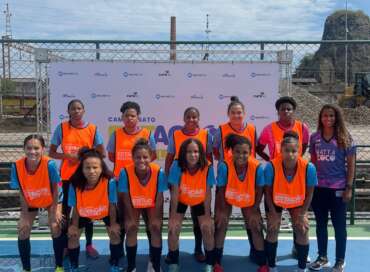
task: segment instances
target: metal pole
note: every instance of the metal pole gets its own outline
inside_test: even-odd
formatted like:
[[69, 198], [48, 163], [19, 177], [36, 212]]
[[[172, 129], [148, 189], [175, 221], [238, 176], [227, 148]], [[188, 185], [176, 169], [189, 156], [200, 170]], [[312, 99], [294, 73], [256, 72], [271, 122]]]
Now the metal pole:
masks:
[[[355, 208], [356, 200], [355, 192], [356, 186], [356, 181], [357, 163], [357, 152], [355, 152], [355, 170], [354, 172], [355, 174], [352, 187], [352, 196], [350, 208], [350, 225], [354, 225], [355, 223], [355, 212], [356, 206]], [[357, 150], [357, 147], [356, 148]]]
[[348, 71], [347, 73], [348, 67], [348, 46], [347, 42], [348, 36], [348, 0], [346, 0], [346, 5], [345, 22], [345, 56], [345, 87], [347, 87], [349, 86], [348, 81]]
[[170, 47], [170, 60], [176, 60], [176, 18], [175, 16], [171, 16], [170, 34], [170, 42], [171, 40]]

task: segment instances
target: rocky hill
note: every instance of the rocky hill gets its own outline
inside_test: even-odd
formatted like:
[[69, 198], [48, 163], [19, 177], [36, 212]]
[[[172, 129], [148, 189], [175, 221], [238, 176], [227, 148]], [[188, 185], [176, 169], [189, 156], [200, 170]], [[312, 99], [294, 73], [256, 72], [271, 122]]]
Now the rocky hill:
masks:
[[[334, 71], [336, 79], [340, 81], [344, 80], [345, 46], [342, 44], [327, 44], [323, 43], [315, 54], [304, 58], [298, 68], [301, 69], [315, 71], [320, 71], [319, 80], [322, 83], [329, 83], [330, 80], [328, 71]], [[348, 63], [349, 79], [352, 80], [355, 72], [365, 72], [370, 71], [370, 44], [366, 44], [362, 44], [348, 45]], [[370, 18], [361, 11], [348, 11], [348, 40], [370, 40]], [[345, 40], [345, 22], [346, 12], [341, 10], [334, 13], [326, 18], [322, 40]], [[305, 77], [314, 77], [313, 74], [305, 73]]]

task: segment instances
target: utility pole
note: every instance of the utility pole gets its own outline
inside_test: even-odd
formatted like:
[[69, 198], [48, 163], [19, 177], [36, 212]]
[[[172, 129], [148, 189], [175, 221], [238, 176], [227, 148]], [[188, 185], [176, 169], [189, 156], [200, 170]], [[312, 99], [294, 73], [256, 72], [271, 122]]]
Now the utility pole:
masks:
[[176, 18], [175, 16], [171, 16], [170, 36], [170, 60], [176, 60]]
[[6, 78], [10, 79], [11, 77], [10, 56], [10, 42], [12, 38], [11, 27], [11, 20], [10, 20], [12, 15], [10, 12], [8, 3], [7, 2], [6, 7], [6, 8], [4, 12], [5, 16], [5, 35], [2, 36], [3, 41], [2, 44], [2, 51], [3, 71], [3, 76], [4, 80]]
[[346, 4], [345, 21], [345, 72], [345, 87], [347, 87], [349, 86], [348, 77], [348, 42], [347, 44], [348, 36], [348, 0], [346, 0]]
[[208, 61], [209, 55], [209, 46], [210, 36], [209, 38], [211, 31], [209, 27], [209, 14], [206, 14], [206, 31], [205, 29], [206, 37], [206, 42], [207, 40], [206, 48], [206, 52], [203, 58], [203, 60]]

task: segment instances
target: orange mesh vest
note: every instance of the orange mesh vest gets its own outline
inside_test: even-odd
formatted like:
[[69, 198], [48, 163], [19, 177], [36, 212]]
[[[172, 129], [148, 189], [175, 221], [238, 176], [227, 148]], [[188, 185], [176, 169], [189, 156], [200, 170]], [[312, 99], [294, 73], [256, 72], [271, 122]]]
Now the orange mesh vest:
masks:
[[[275, 158], [281, 154], [281, 142], [282, 142], [285, 131], [280, 128], [277, 123], [278, 122], [273, 122], [272, 125], [272, 134], [274, 142], [274, 153], [271, 157], [270, 159], [274, 159]], [[299, 137], [299, 151], [300, 156], [302, 155], [302, 151], [303, 131], [303, 125], [300, 121], [295, 121], [295, 123], [291, 130], [297, 133]]]
[[181, 144], [186, 140], [190, 138], [194, 138], [199, 140], [201, 142], [204, 149], [205, 154], [207, 150], [206, 151], [208, 136], [208, 131], [205, 129], [200, 129], [197, 135], [187, 135], [182, 132], [182, 130], [178, 130], [174, 131], [173, 137], [174, 141], [175, 151], [175, 160], [178, 159], [178, 156]]
[[109, 215], [109, 204], [108, 179], [102, 178], [98, 183], [93, 189], [81, 191], [80, 189], [76, 188], [76, 205], [77, 211], [80, 217], [84, 217], [89, 218], [94, 220], [98, 220], [103, 218]]
[[145, 185], [141, 184], [135, 172], [135, 167], [133, 163], [129, 165], [124, 168], [125, 169], [128, 181], [128, 187], [132, 205], [133, 207], [138, 209], [145, 208], [151, 208], [155, 207], [156, 198], [157, 194], [158, 186], [158, 181], [160, 169], [159, 165], [152, 163], [150, 163], [151, 174], [148, 183]]
[[231, 205], [242, 208], [249, 207], [253, 206], [255, 202], [255, 196], [256, 192], [255, 188], [256, 184], [256, 172], [258, 167], [260, 163], [255, 159], [249, 156], [248, 161], [248, 166], [246, 174], [244, 180], [240, 180], [236, 172], [233, 161], [229, 160], [225, 161], [228, 170], [227, 183], [225, 193], [225, 198], [227, 202]]
[[[93, 147], [96, 130], [96, 126], [92, 124], [88, 124], [85, 128], [76, 128], [72, 126], [69, 121], [61, 123], [62, 133], [62, 139], [61, 146], [63, 153], [68, 154], [77, 154], [80, 148], [85, 147], [91, 148]], [[67, 180], [71, 177], [78, 167], [79, 163], [77, 162], [72, 162], [68, 160], [64, 159], [61, 164], [60, 171], [62, 180]]]
[[127, 134], [122, 127], [115, 130], [115, 155], [114, 172], [114, 176], [118, 178], [120, 173], [120, 170], [124, 167], [132, 163], [132, 149], [134, 145], [138, 139], [143, 138], [149, 141], [150, 132], [147, 128], [142, 128], [138, 133], [134, 134]]
[[232, 157], [231, 150], [226, 150], [225, 144], [227, 136], [230, 134], [236, 134], [242, 136], [243, 136], [249, 139], [252, 145], [251, 154], [252, 157], [255, 157], [255, 147], [256, 133], [256, 129], [254, 125], [249, 123], [246, 126], [242, 132], [239, 132], [233, 129], [229, 123], [227, 123], [220, 126], [221, 136], [222, 146], [223, 156], [224, 160], [229, 159]]
[[187, 170], [181, 174], [181, 178], [179, 186], [179, 194], [178, 198], [181, 203], [192, 206], [199, 204], [204, 202], [206, 197], [207, 183], [207, 179], [209, 168], [209, 164], [202, 170], [199, 169], [193, 176]]
[[26, 157], [16, 161], [16, 169], [17, 175], [22, 193], [26, 202], [29, 207], [36, 208], [44, 208], [48, 207], [52, 204], [53, 200], [48, 170], [48, 161], [51, 159], [43, 155], [40, 162], [40, 163], [35, 173], [31, 175], [27, 172], [26, 165]]
[[274, 169], [273, 192], [273, 200], [274, 204], [280, 207], [287, 208], [293, 208], [298, 207], [303, 205], [305, 200], [306, 186], [306, 182], [307, 170], [308, 162], [299, 156], [297, 163], [297, 167], [295, 175], [290, 182], [286, 179], [283, 168], [283, 164], [281, 156], [271, 161]]

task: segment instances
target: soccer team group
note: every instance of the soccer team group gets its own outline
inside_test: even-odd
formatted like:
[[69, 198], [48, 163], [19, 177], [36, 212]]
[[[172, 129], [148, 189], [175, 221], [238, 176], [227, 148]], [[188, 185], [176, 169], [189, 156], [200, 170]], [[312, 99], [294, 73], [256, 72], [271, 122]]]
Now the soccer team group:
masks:
[[[197, 261], [204, 262], [204, 271], [223, 272], [222, 261], [225, 239], [232, 207], [239, 208], [244, 219], [250, 247], [250, 259], [258, 266], [257, 271], [278, 271], [276, 260], [279, 230], [283, 210], [289, 211], [294, 232], [293, 249], [298, 261], [297, 271], [305, 271], [308, 260], [309, 244], [307, 211], [311, 207], [315, 216], [318, 247], [318, 258], [307, 266], [314, 271], [330, 265], [327, 252], [328, 235], [327, 228], [329, 213], [334, 227], [336, 243], [335, 263], [331, 271], [344, 271], [347, 234], [346, 229], [346, 205], [352, 196], [355, 148], [351, 137], [345, 126], [341, 112], [335, 105], [325, 105], [318, 114], [317, 131], [310, 135], [307, 125], [294, 118], [297, 105], [293, 97], [281, 97], [275, 103], [278, 119], [265, 127], [258, 138], [255, 126], [245, 121], [247, 109], [237, 97], [232, 97], [227, 109], [227, 122], [221, 124], [214, 135], [199, 127], [201, 115], [197, 108], [189, 107], [184, 111], [182, 129], [177, 130], [170, 136], [164, 170], [156, 162], [156, 148], [153, 134], [139, 125], [140, 107], [136, 102], [127, 101], [121, 107], [123, 127], [116, 129], [110, 137], [108, 145], [104, 146], [102, 136], [94, 124], [84, 119], [84, 103], [79, 100], [71, 100], [67, 107], [69, 119], [56, 126], [46, 157], [45, 142], [42, 136], [34, 134], [27, 136], [24, 141], [24, 157], [14, 163], [11, 173], [11, 187], [20, 191], [21, 212], [18, 227], [18, 248], [24, 271], [31, 271], [30, 258], [31, 250], [30, 235], [33, 222], [40, 208], [47, 209], [55, 258], [56, 271], [63, 271], [63, 259], [69, 258], [70, 271], [79, 271], [80, 236], [84, 229], [86, 238], [86, 255], [96, 259], [99, 255], [92, 242], [94, 220], [104, 221], [109, 239], [110, 255], [108, 271], [121, 271], [118, 260], [126, 255], [128, 272], [136, 271], [137, 239], [140, 217], [144, 220], [150, 248], [147, 271], [161, 272], [163, 212], [164, 192], [170, 190], [170, 205], [168, 225], [168, 250], [165, 260], [170, 272], [180, 271], [179, 260], [179, 235], [186, 210], [190, 206], [195, 240], [194, 256]], [[265, 207], [267, 228], [263, 229], [263, 220], [260, 210], [261, 204]], [[105, 156], [115, 164], [112, 172], [104, 161]], [[310, 162], [302, 157], [308, 149], [311, 158]], [[213, 162], [217, 160], [217, 175], [214, 174]], [[211, 190], [215, 185], [216, 193], [213, 200]], [[54, 160], [61, 160], [60, 170]], [[261, 159], [256, 159], [257, 153]]]

